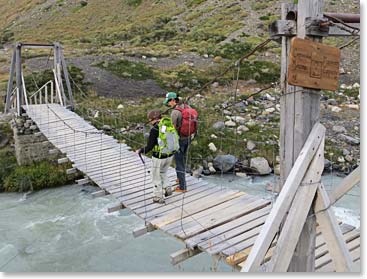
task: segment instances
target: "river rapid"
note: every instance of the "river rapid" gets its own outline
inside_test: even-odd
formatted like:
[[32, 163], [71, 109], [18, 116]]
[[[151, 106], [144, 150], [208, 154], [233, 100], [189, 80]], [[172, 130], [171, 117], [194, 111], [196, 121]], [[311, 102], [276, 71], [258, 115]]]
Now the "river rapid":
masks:
[[[204, 253], [198, 255], [176, 266], [171, 266], [169, 255], [183, 248], [184, 244], [172, 237], [165, 235], [158, 230], [138, 238], [133, 238], [132, 231], [144, 225], [143, 221], [126, 210], [107, 214], [107, 208], [116, 205], [116, 200], [111, 196], [92, 198], [91, 193], [97, 190], [96, 186], [87, 186], [70, 185], [58, 188], [44, 190], [27, 195], [22, 193], [0, 193], [0, 271], [7, 272], [138, 272], [201, 272], [218, 271], [233, 272], [234, 270], [223, 263], [213, 259]], [[219, 186], [242, 190], [254, 195], [258, 195], [270, 199], [274, 198], [273, 193], [265, 190], [265, 184], [274, 182], [277, 177], [271, 176], [241, 178], [231, 175], [205, 177], [205, 179]], [[334, 209], [338, 218], [347, 223], [359, 227], [360, 205], [360, 188], [357, 186], [337, 203]], [[324, 184], [329, 191], [337, 185], [341, 178], [331, 175], [322, 177]]]

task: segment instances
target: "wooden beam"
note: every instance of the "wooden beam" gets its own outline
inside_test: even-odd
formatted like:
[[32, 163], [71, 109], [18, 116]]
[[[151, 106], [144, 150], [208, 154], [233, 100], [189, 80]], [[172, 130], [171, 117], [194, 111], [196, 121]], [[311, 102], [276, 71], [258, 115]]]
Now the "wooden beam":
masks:
[[335, 190], [329, 195], [330, 203], [333, 204], [337, 201], [353, 188], [356, 184], [360, 182], [361, 177], [360, 166], [357, 167], [357, 168], [346, 177], [342, 180]]
[[318, 149], [305, 175], [293, 201], [285, 222], [283, 225], [278, 241], [277, 245], [274, 249], [273, 255], [270, 263], [267, 268], [267, 271], [274, 272], [286, 272], [289, 266], [291, 259], [305, 223], [309, 211], [313, 202], [314, 198], [324, 167], [324, 139]]
[[109, 208], [108, 208], [107, 212], [108, 210], [108, 213], [110, 213], [124, 209], [126, 207], [121, 203], [117, 205]]
[[305, 174], [308, 167], [324, 137], [325, 133], [325, 127], [319, 123], [316, 123], [313, 128], [292, 169], [270, 213], [268, 218], [265, 223], [263, 228], [258, 237], [242, 270], [247, 272], [256, 271], [258, 270], [269, 246], [270, 246], [271, 242], [279, 228], [281, 222], [288, 210], [296, 192]]
[[178, 251], [170, 255], [172, 265], [175, 265], [184, 261], [202, 252], [202, 251], [196, 248], [192, 250], [190, 249], [185, 248], [183, 249]]
[[105, 190], [100, 190], [95, 192], [94, 192], [91, 194], [93, 198], [104, 196], [110, 194]]
[[66, 172], [68, 175], [73, 174], [77, 172], [77, 169], [75, 168], [69, 168], [71, 169], [67, 169]]
[[156, 230], [156, 228], [150, 224], [148, 224], [143, 227], [136, 229], [133, 231], [133, 236], [136, 238], [146, 234], [149, 232]]
[[315, 202], [315, 209], [316, 217], [330, 254], [333, 260], [335, 265], [336, 271], [341, 272], [349, 272], [352, 268], [352, 259], [349, 252], [342, 235], [340, 228], [337, 223], [336, 219], [332, 210], [329, 206], [330, 206], [330, 201], [326, 191], [322, 184], [320, 184], [317, 191], [317, 198]]
[[82, 178], [84, 179], [80, 179], [76, 180], [76, 183], [79, 185], [84, 185], [89, 183], [92, 181], [88, 178]]
[[66, 156], [65, 158], [62, 158], [58, 159], [58, 164], [63, 164], [69, 162], [69, 160]]

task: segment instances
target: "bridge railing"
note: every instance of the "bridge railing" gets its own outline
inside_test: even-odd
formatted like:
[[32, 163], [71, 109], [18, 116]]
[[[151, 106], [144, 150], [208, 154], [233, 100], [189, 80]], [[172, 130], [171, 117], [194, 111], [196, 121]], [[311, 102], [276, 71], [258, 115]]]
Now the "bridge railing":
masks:
[[[61, 96], [61, 93], [55, 72], [54, 73], [54, 79], [56, 80], [50, 80], [47, 82], [41, 87], [27, 98], [26, 99], [26, 104], [28, 107], [28, 103], [32, 105], [37, 104], [53, 104], [55, 103], [63, 105], [63, 100]], [[23, 91], [25, 92], [25, 97], [26, 95], [26, 91], [24, 87]]]

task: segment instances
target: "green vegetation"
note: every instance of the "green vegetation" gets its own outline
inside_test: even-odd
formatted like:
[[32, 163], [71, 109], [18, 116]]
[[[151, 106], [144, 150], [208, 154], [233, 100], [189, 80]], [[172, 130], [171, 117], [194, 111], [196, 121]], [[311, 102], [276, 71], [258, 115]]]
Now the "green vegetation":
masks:
[[253, 79], [260, 83], [269, 83], [274, 82], [279, 80], [280, 74], [280, 66], [271, 62], [267, 61], [258, 61], [254, 60], [252, 61], [246, 61], [242, 64], [240, 72], [240, 79], [248, 80], [249, 79]]
[[123, 0], [130, 6], [135, 6], [135, 7], [140, 5], [142, 2], [142, 0]]
[[52, 163], [44, 161], [44, 162], [35, 163], [30, 166], [19, 166], [15, 167], [13, 171], [5, 178], [4, 183], [4, 190], [8, 192], [20, 192], [32, 190], [34, 191], [39, 190], [46, 188], [50, 188], [64, 185], [70, 183], [70, 182], [66, 173], [66, 166], [60, 166], [56, 163]]

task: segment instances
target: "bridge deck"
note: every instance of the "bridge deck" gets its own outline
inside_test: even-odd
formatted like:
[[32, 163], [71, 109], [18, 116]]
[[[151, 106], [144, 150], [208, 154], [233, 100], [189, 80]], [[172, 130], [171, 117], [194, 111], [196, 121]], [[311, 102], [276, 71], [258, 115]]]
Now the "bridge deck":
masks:
[[[72, 162], [74, 167], [78, 169], [102, 189], [111, 194], [120, 202], [117, 208], [127, 208], [144, 220], [147, 225], [146, 230], [158, 229], [185, 242], [187, 248], [171, 255], [172, 262], [176, 263], [203, 251], [211, 255], [224, 258], [228, 264], [240, 268], [244, 263], [262, 227], [271, 208], [271, 202], [267, 200], [238, 191], [213, 186], [206, 182], [187, 175], [188, 192], [184, 194], [174, 192], [172, 196], [168, 197], [164, 205], [152, 203], [152, 184], [149, 172], [151, 161], [148, 157], [144, 157], [145, 166], [139, 158], [126, 144], [118, 143], [113, 137], [109, 136], [98, 130], [76, 114], [56, 104], [43, 105], [31, 105], [26, 109], [28, 115], [38, 126], [40, 130], [58, 150], [66, 154], [67, 158]], [[334, 267], [321, 234], [318, 232], [316, 242], [316, 271], [333, 271]], [[360, 232], [353, 227], [346, 224], [340, 224], [349, 248], [355, 262], [360, 262]], [[171, 167], [168, 172], [171, 183], [175, 183], [176, 177], [175, 170]], [[271, 258], [272, 249], [270, 247], [265, 262]]]

